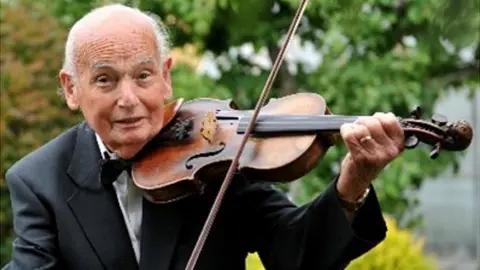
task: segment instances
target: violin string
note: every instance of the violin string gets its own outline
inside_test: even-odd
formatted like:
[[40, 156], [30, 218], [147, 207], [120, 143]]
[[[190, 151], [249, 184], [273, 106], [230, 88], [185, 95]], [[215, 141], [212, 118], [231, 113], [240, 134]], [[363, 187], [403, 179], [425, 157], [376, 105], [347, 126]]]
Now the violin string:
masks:
[[[360, 117], [356, 116], [327, 115], [309, 116], [304, 116], [298, 115], [293, 116], [271, 115], [261, 115], [256, 121], [253, 132], [257, 134], [262, 133], [278, 133], [301, 132], [310, 131], [313, 133], [323, 131], [336, 131], [340, 130], [341, 126], [346, 123], [352, 123]], [[250, 119], [248, 116], [240, 120], [237, 129], [237, 133], [240, 134], [244, 133], [249, 123]]]
[[[284, 123], [268, 124], [260, 124], [254, 127], [254, 133], [267, 133], [265, 132], [275, 133], [309, 131], [313, 132], [330, 131], [339, 131], [343, 123], [323, 123], [321, 124], [309, 122], [310, 123], [294, 123], [288, 124]], [[244, 133], [247, 128], [243, 125], [238, 127], [237, 133]]]
[[[338, 123], [342, 122], [347, 123], [356, 121], [361, 116], [352, 116], [330, 115], [308, 116], [294, 116], [272, 115], [262, 115], [257, 118], [256, 123], [294, 123], [299, 122], [320, 123], [318, 124], [331, 122]], [[251, 117], [242, 117], [239, 122], [241, 124], [245, 124], [250, 121], [251, 121]]]
[[248, 138], [253, 128], [256, 119], [260, 110], [264, 105], [266, 99], [270, 91], [273, 82], [277, 74], [283, 60], [285, 52], [296, 30], [309, 0], [302, 0], [288, 31], [287, 36], [277, 56], [271, 71], [263, 89], [252, 116], [251, 120], [243, 137], [238, 150], [231, 164], [224, 180], [216, 197], [202, 230], [191, 255], [187, 263], [186, 270], [193, 270], [199, 256], [200, 252], [203, 247], [217, 213], [226, 191], [238, 166], [239, 159], [245, 147]]

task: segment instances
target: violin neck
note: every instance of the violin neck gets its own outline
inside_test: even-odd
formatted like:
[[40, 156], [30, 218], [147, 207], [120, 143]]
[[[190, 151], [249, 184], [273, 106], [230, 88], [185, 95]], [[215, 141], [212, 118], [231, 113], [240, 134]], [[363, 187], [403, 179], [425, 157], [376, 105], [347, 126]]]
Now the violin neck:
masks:
[[[294, 134], [316, 134], [320, 132], [338, 132], [343, 124], [348, 123], [352, 123], [360, 117], [358, 116], [326, 115], [309, 116], [291, 115], [259, 115], [252, 131], [252, 134], [259, 135], [271, 135]], [[240, 119], [237, 131], [237, 133], [241, 134], [245, 133], [251, 119], [252, 118], [247, 116]]]

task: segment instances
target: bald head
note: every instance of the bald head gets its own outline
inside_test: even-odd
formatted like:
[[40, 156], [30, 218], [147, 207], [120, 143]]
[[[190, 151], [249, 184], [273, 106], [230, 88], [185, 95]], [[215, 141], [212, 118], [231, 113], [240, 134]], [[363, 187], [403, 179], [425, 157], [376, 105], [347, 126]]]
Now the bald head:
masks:
[[[85, 60], [83, 56], [86, 50], [96, 50], [96, 46], [109, 39], [114, 40], [119, 43], [119, 47], [128, 49], [130, 42], [132, 50], [129, 53], [135, 53], [136, 42], [148, 42], [150, 39], [158, 53], [158, 63], [162, 63], [162, 59], [168, 54], [169, 45], [166, 30], [160, 21], [153, 15], [145, 13], [137, 9], [120, 4], [112, 4], [95, 9], [87, 14], [74, 24], [69, 33], [66, 44], [63, 69], [68, 72], [71, 76], [76, 76], [78, 65]], [[138, 39], [133, 40], [126, 38], [122, 40], [122, 35], [127, 38], [128, 34], [132, 37], [138, 36]]]

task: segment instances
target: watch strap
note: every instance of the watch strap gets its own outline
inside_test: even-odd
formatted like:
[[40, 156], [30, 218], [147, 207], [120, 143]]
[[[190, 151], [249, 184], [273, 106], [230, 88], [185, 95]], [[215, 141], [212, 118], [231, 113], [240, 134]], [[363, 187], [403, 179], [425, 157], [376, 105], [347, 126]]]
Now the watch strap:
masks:
[[357, 200], [353, 201], [349, 201], [342, 198], [338, 192], [337, 192], [340, 203], [344, 209], [349, 210], [347, 211], [353, 212], [358, 211], [358, 210], [365, 202], [370, 192], [370, 187], [367, 187], [367, 188], [364, 192]]

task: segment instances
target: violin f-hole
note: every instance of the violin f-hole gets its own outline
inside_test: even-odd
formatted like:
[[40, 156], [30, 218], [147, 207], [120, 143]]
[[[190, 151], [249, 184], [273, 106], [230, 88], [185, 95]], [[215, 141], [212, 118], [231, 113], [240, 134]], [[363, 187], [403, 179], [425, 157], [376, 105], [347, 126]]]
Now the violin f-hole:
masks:
[[194, 167], [193, 166], [190, 162], [195, 159], [199, 158], [208, 157], [216, 155], [220, 153], [224, 150], [226, 145], [224, 142], [220, 142], [217, 149], [213, 151], [201, 153], [194, 155], [187, 159], [187, 160], [185, 163], [185, 168], [189, 170], [190, 170]]

